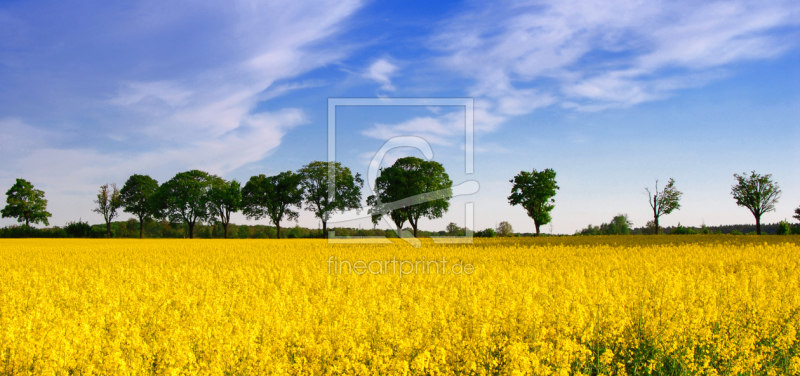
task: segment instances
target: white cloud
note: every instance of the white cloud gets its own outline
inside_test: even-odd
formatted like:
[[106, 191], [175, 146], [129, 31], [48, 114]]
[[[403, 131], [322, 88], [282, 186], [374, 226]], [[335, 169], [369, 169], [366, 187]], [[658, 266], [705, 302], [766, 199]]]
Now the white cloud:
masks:
[[393, 91], [396, 89], [392, 84], [391, 78], [398, 69], [396, 66], [384, 59], [380, 59], [373, 62], [363, 75], [364, 77], [375, 81], [381, 85], [381, 90], [388, 91]]
[[469, 94], [487, 101], [481, 114], [476, 112], [476, 124], [486, 115], [489, 119], [488, 129], [510, 116], [529, 113], [538, 108], [561, 102], [564, 107], [591, 110], [630, 105], [665, 98], [680, 89], [700, 86], [724, 75], [723, 68], [732, 63], [774, 57], [795, 46], [794, 41], [783, 35], [778, 28], [800, 24], [800, 3], [793, 1], [748, 2], [744, 1], [709, 2], [673, 1], [627, 1], [597, 2], [589, 0], [508, 1], [467, 12], [449, 22], [432, 40], [431, 45], [443, 53], [440, 63], [446, 68], [474, 80]]
[[425, 116], [423, 117], [416, 117], [399, 123], [393, 124], [376, 123], [370, 128], [361, 132], [363, 135], [381, 140], [387, 140], [394, 137], [403, 136], [417, 136], [422, 138], [430, 144], [448, 146], [453, 145], [458, 142], [463, 142], [464, 133], [465, 131], [464, 115], [463, 110], [445, 113], [436, 117]]

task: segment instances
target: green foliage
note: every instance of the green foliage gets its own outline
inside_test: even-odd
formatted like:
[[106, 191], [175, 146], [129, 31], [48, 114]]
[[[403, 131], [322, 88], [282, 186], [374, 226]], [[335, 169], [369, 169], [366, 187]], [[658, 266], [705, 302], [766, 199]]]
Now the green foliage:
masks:
[[120, 192], [117, 188], [116, 184], [110, 184], [112, 185], [106, 184], [102, 185], [97, 195], [97, 198], [94, 202], [98, 205], [92, 210], [97, 213], [103, 215], [106, 225], [106, 237], [111, 238], [111, 223], [118, 215], [117, 211], [122, 205], [122, 201], [120, 196]]
[[506, 221], [503, 221], [498, 224], [496, 231], [497, 236], [502, 237], [509, 237], [514, 236], [514, 232], [513, 228], [510, 223]]
[[158, 182], [154, 179], [147, 175], [143, 175], [133, 174], [126, 182], [120, 191], [120, 197], [122, 201], [123, 211], [134, 215], [138, 218], [140, 226], [140, 238], [144, 237], [144, 223], [153, 216], [155, 212], [152, 198], [156, 193], [158, 189]]
[[243, 205], [243, 199], [241, 185], [237, 180], [227, 181], [221, 178], [214, 176], [211, 181], [211, 185], [206, 195], [209, 216], [219, 220], [223, 229], [224, 237], [228, 238], [228, 227], [230, 223], [231, 214], [242, 209]]
[[799, 222], [800, 220], [800, 208], [799, 206], [796, 210], [795, 208], [795, 215], [792, 217], [798, 220]]
[[761, 216], [766, 213], [775, 210], [775, 205], [778, 201], [781, 195], [781, 191], [776, 182], [772, 181], [771, 174], [761, 175], [751, 171], [751, 175], [747, 176], [745, 172], [743, 175], [733, 174], [737, 184], [732, 186], [731, 194], [736, 201], [737, 205], [748, 208], [754, 216], [756, 221], [756, 231], [759, 236], [761, 233]]
[[372, 207], [370, 211], [374, 224], [383, 216], [388, 214], [399, 230], [406, 220], [411, 224], [415, 238], [418, 234], [419, 219], [424, 217], [430, 219], [441, 218], [449, 208], [449, 201], [452, 196], [452, 182], [441, 163], [429, 161], [414, 157], [399, 158], [391, 167], [381, 169], [380, 176], [376, 178], [375, 187], [376, 195], [369, 196], [367, 202]]
[[652, 233], [657, 234], [661, 233], [659, 222], [659, 218], [664, 215], [668, 215], [675, 210], [680, 210], [680, 200], [683, 193], [679, 191], [675, 188], [675, 183], [674, 179], [670, 178], [667, 185], [660, 192], [658, 189], [658, 180], [656, 180], [655, 191], [653, 194], [646, 186], [645, 190], [648, 194], [650, 207], [653, 211], [654, 218], [653, 223], [654, 229]]
[[734, 230], [729, 233], [732, 235], [742, 235], [742, 233], [741, 232], [737, 230]]
[[46, 211], [47, 201], [44, 197], [44, 192], [40, 190], [35, 189], [31, 183], [23, 179], [16, 179], [15, 183], [7, 192], [7, 204], [0, 212], [3, 218], [16, 218], [19, 223], [24, 222], [26, 227], [30, 227], [30, 223], [40, 223], [45, 225], [49, 225], [48, 218], [53, 215]]
[[80, 220], [77, 222], [68, 222], [66, 227], [64, 229], [69, 237], [79, 238], [83, 238], [90, 237], [92, 233], [92, 226], [89, 225], [88, 222], [81, 222]]
[[550, 213], [554, 207], [554, 196], [559, 188], [556, 183], [556, 172], [549, 168], [539, 172], [535, 169], [531, 172], [522, 171], [510, 181], [513, 185], [511, 194], [508, 198], [510, 205], [520, 205], [525, 208], [528, 214], [534, 221], [537, 237], [540, 233], [540, 226], [549, 223], [552, 219]]
[[614, 217], [610, 223], [602, 223], [599, 227], [590, 225], [587, 228], [575, 233], [582, 235], [628, 235], [633, 224], [629, 220], [627, 214], [619, 214]]
[[263, 174], [251, 177], [242, 190], [243, 200], [243, 212], [248, 219], [260, 219], [267, 216], [277, 228], [277, 237], [281, 238], [281, 231], [280, 222], [285, 218], [289, 220], [296, 220], [300, 214], [292, 208], [301, 209], [304, 191], [301, 185], [302, 175], [287, 171], [274, 176], [268, 177]]
[[791, 226], [788, 221], [784, 220], [784, 221], [779, 222], [776, 233], [778, 235], [788, 235], [792, 233], [792, 229]]
[[679, 223], [677, 227], [671, 230], [670, 234], [673, 235], [695, 235], [698, 233], [697, 232], [690, 228], [686, 227], [682, 227], [680, 223]]
[[209, 216], [207, 201], [207, 194], [211, 187], [214, 176], [200, 170], [193, 170], [179, 173], [159, 187], [153, 198], [159, 217], [168, 219], [172, 222], [182, 222], [187, 224], [189, 232], [189, 238], [193, 238], [195, 224], [208, 218]]
[[495, 230], [491, 228], [487, 228], [487, 229], [480, 231], [479, 231], [475, 233], [475, 237], [489, 238], [493, 238], [497, 236]]
[[[343, 166], [338, 162], [330, 162], [314, 161], [298, 170], [298, 174], [302, 176], [301, 185], [303, 189], [303, 200], [306, 205], [306, 210], [313, 212], [315, 216], [322, 221], [323, 234], [327, 234], [327, 223], [331, 215], [336, 212], [342, 212], [353, 209], [357, 210], [361, 209], [361, 200], [364, 181], [357, 172], [354, 177], [349, 168]], [[328, 179], [331, 175], [335, 176], [333, 180]], [[334, 193], [333, 198], [330, 193]]]

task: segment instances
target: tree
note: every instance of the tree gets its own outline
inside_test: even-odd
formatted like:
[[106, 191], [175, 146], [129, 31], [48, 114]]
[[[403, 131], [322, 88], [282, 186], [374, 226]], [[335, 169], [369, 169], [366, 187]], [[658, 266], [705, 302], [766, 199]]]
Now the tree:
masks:
[[658, 180], [656, 180], [655, 187], [655, 193], [650, 192], [649, 188], [645, 188], [645, 190], [648, 194], [649, 198], [649, 203], [653, 212], [654, 218], [653, 223], [655, 227], [654, 235], [659, 233], [659, 218], [664, 215], [668, 215], [675, 210], [680, 210], [680, 200], [683, 193], [676, 189], [674, 179], [670, 178], [668, 184], [664, 187], [662, 191], [658, 191]]
[[291, 171], [287, 171], [274, 176], [268, 177], [263, 174], [251, 177], [242, 190], [243, 200], [243, 213], [250, 219], [260, 219], [266, 217], [270, 219], [277, 229], [277, 237], [281, 239], [281, 229], [280, 222], [285, 218], [289, 220], [296, 220], [300, 214], [291, 208], [301, 209], [304, 191], [301, 185], [302, 176]]
[[795, 208], [795, 215], [792, 217], [798, 220], [799, 222], [800, 220], [800, 208], [799, 206], [796, 210]]
[[42, 223], [47, 226], [50, 224], [48, 218], [53, 215], [46, 211], [47, 201], [44, 196], [44, 192], [40, 190], [35, 189], [31, 183], [23, 179], [16, 179], [15, 183], [7, 192], [7, 204], [0, 212], [3, 218], [16, 218], [19, 223], [24, 222], [26, 228], [30, 227], [30, 223]]
[[525, 208], [529, 216], [534, 220], [536, 236], [540, 235], [540, 226], [549, 223], [552, 219], [550, 213], [554, 207], [555, 200], [553, 198], [556, 194], [556, 190], [560, 189], [556, 183], [556, 172], [549, 168], [539, 172], [535, 169], [531, 172], [522, 171], [510, 181], [513, 185], [511, 194], [508, 198], [510, 205], [520, 205]]
[[778, 201], [781, 195], [781, 191], [777, 183], [772, 181], [771, 174], [761, 175], [752, 170], [749, 178], [744, 172], [742, 175], [734, 174], [736, 182], [732, 187], [731, 193], [736, 201], [737, 205], [748, 208], [754, 216], [756, 221], [756, 231], [757, 235], [761, 235], [761, 216], [766, 213], [775, 210], [775, 205]]
[[[302, 177], [301, 184], [303, 191], [303, 200], [306, 205], [306, 210], [313, 212], [322, 223], [323, 237], [328, 238], [327, 223], [333, 213], [342, 212], [353, 209], [358, 210], [362, 208], [361, 203], [363, 180], [357, 172], [354, 177], [349, 168], [343, 166], [338, 162], [329, 162], [315, 161], [301, 168], [297, 173]], [[328, 179], [331, 175], [335, 176], [333, 180]], [[334, 193], [333, 198], [330, 193]]]
[[404, 220], [408, 221], [412, 227], [414, 237], [417, 237], [420, 218], [436, 219], [441, 217], [449, 208], [449, 201], [452, 196], [452, 182], [441, 163], [429, 161], [414, 157], [399, 158], [391, 167], [381, 169], [381, 174], [376, 180], [376, 195], [370, 196], [367, 201], [374, 207], [371, 211], [374, 222], [383, 215], [389, 214], [398, 226], [398, 234]]
[[498, 237], [506, 237], [513, 236], [514, 232], [513, 228], [510, 223], [506, 221], [503, 221], [498, 224], [496, 231]]
[[177, 174], [171, 179], [160, 186], [153, 198], [154, 205], [157, 210], [157, 218], [167, 218], [172, 222], [186, 222], [189, 232], [189, 238], [193, 240], [195, 224], [208, 218], [207, 193], [215, 176], [199, 170], [193, 170]]
[[107, 232], [105, 237], [110, 238], [111, 232], [111, 223], [118, 215], [117, 210], [121, 207], [122, 203], [120, 196], [120, 192], [117, 188], [116, 184], [112, 183], [111, 185], [107, 184], [102, 185], [97, 195], [97, 199], [93, 202], [97, 203], [97, 207], [93, 209], [94, 212], [103, 215], [106, 225]]
[[154, 206], [152, 199], [158, 189], [158, 182], [149, 176], [133, 174], [126, 182], [120, 191], [120, 195], [124, 212], [130, 213], [138, 217], [140, 230], [140, 238], [143, 238], [143, 229], [145, 220], [150, 219], [154, 213]]
[[211, 186], [207, 193], [207, 199], [209, 216], [219, 218], [224, 230], [224, 237], [228, 238], [228, 229], [230, 222], [230, 217], [232, 213], [242, 209], [242, 193], [240, 184], [237, 180], [227, 181], [218, 177], [214, 177], [211, 182]]
[[451, 222], [446, 227], [446, 233], [449, 235], [458, 235], [462, 230], [463, 229], [456, 224], [457, 223]]

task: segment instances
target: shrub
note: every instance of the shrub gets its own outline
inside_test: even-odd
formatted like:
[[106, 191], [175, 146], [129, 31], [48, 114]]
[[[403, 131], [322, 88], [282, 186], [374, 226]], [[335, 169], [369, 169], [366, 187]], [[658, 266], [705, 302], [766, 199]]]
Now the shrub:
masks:
[[789, 235], [792, 231], [791, 225], [787, 222], [789, 221], [784, 220], [784, 221], [779, 222], [776, 232], [777, 235]]

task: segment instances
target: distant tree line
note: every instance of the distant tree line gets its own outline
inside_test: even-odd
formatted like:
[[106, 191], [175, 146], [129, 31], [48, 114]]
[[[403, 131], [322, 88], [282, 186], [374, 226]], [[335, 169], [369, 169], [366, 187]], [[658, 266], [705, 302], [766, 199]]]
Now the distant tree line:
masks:
[[[47, 203], [43, 192], [24, 179], [18, 179], [7, 192], [6, 206], [1, 211], [3, 218], [14, 218], [25, 225], [19, 228], [10, 227], [0, 230], [0, 237], [134, 237], [138, 226], [138, 237], [169, 238], [186, 237], [217, 238], [328, 237], [327, 223], [334, 213], [361, 209], [363, 179], [339, 163], [315, 161], [294, 172], [288, 171], [272, 176], [254, 175], [244, 184], [198, 170], [181, 172], [163, 184], [146, 175], [133, 174], [119, 190], [114, 183], [100, 185], [92, 210], [104, 217], [104, 229], [80, 221], [68, 223], [65, 227], [41, 230], [33, 229], [30, 224], [49, 225]], [[375, 193], [366, 199], [374, 226], [385, 217], [395, 226], [393, 230], [337, 229], [337, 236], [386, 236], [393, 231], [393, 236], [458, 236], [494, 237], [518, 236], [506, 221], [496, 227], [475, 231], [450, 223], [444, 231], [426, 232], [419, 229], [420, 218], [439, 219], [448, 211], [452, 192], [452, 182], [441, 163], [406, 156], [397, 160], [392, 166], [381, 168], [375, 183]], [[661, 217], [680, 209], [681, 192], [677, 189], [674, 179], [670, 179], [659, 191], [658, 180], [653, 191], [645, 188], [654, 218], [643, 227], [634, 229], [626, 214], [618, 214], [610, 222], [576, 231], [576, 235], [734, 233], [750, 233], [750, 228], [695, 228], [682, 226], [662, 228], [659, 222]], [[534, 223], [535, 236], [541, 236], [540, 226], [551, 223], [557, 189], [556, 172], [551, 169], [522, 171], [513, 178], [509, 204], [523, 207]], [[731, 193], [737, 205], [747, 208], [755, 218], [755, 234], [762, 234], [761, 217], [774, 210], [782, 191], [769, 174], [761, 175], [752, 170], [751, 174], [735, 174]], [[312, 212], [321, 224], [321, 231], [295, 226], [283, 237], [283, 222], [297, 220], [301, 208]], [[231, 214], [240, 212], [248, 219], [267, 219], [273, 226], [238, 226], [231, 224]], [[784, 221], [768, 227], [767, 233], [784, 234], [800, 232], [800, 228]], [[135, 216], [127, 221], [116, 221], [120, 210]], [[800, 221], [800, 206], [793, 217]]]

